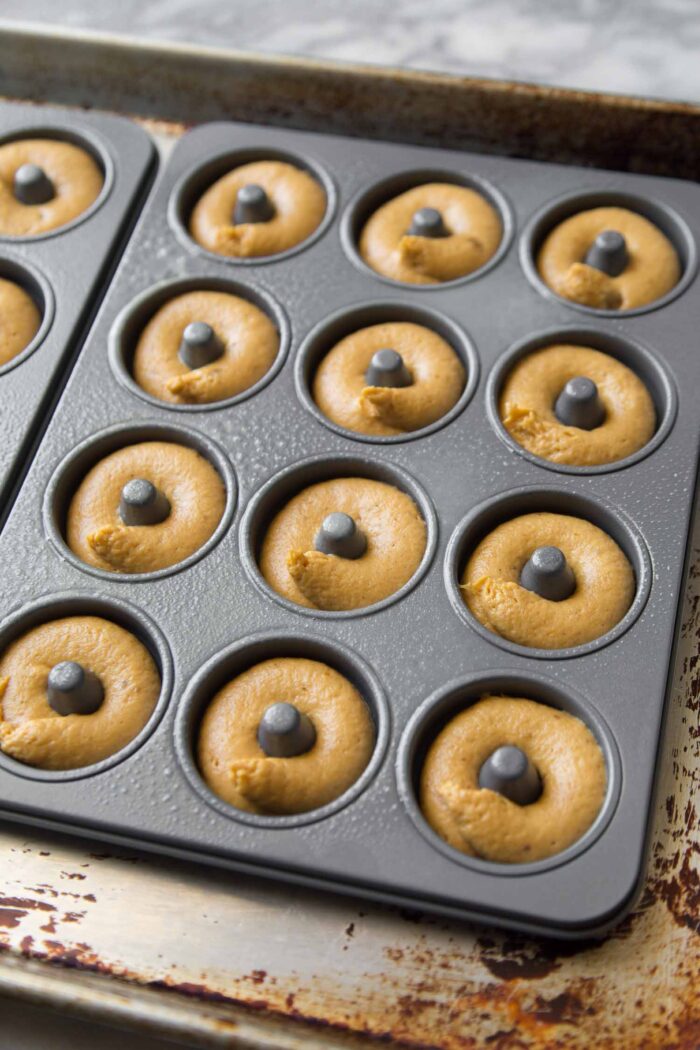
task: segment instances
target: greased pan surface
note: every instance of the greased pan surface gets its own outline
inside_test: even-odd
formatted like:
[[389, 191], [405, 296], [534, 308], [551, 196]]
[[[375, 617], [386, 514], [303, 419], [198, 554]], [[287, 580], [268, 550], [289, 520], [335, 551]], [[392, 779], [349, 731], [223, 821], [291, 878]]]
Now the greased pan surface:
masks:
[[146, 133], [124, 118], [50, 108], [0, 103], [0, 145], [22, 138], [54, 138], [85, 148], [101, 169], [104, 180], [102, 190], [92, 206], [70, 223], [41, 235], [14, 237], [0, 235], [0, 276], [16, 281], [33, 296], [43, 316], [40, 330], [25, 350], [0, 368], [0, 415], [3, 437], [0, 447], [0, 523], [14, 484], [27, 465], [34, 439], [45, 424], [102, 289], [121, 252], [124, 236], [137, 216], [155, 161], [155, 151]]
[[[693, 393], [700, 369], [693, 339], [699, 307], [692, 233], [700, 211], [700, 192], [689, 183], [230, 124], [202, 126], [182, 139], [165, 168], [110, 289], [0, 539], [8, 618], [0, 636], [0, 646], [38, 614], [90, 607], [94, 596], [148, 639], [171, 685], [147, 736], [122, 760], [80, 775], [43, 775], [3, 758], [0, 768], [4, 812], [234, 867], [566, 937], [603, 931], [626, 910], [639, 887], [697, 467], [698, 420]], [[570, 710], [585, 720], [603, 747], [611, 783], [601, 815], [585, 838], [561, 855], [530, 866], [499, 866], [450, 852], [426, 827], [415, 806], [414, 767], [431, 732], [452, 709], [489, 689], [516, 691]], [[295, 652], [319, 655], [353, 678], [369, 702], [378, 728], [378, 745], [366, 779], [339, 804], [305, 818], [243, 819], [203, 790], [192, 761], [192, 734], [202, 702], [219, 682], [251, 660]], [[629, 555], [637, 577], [637, 597], [619, 629], [581, 649], [532, 653], [475, 629], [455, 604], [454, 564], [465, 542], [489, 521], [532, 507], [585, 514], [611, 532]], [[266, 512], [294, 477], [299, 483], [360, 471], [390, 480], [414, 494], [429, 524], [429, 550], [417, 580], [396, 599], [370, 612], [306, 615], [269, 595], [250, 564]], [[664, 435], [644, 457], [623, 467], [584, 473], [552, 470], [514, 451], [494, 424], [489, 377], [505, 352], [542, 336], [618, 340], [647, 361]], [[137, 579], [96, 575], [73, 562], [59, 536], [69, 479], [97, 453], [127, 439], [171, 436], [199, 448], [221, 467], [229, 491], [228, 519], [205, 554], [177, 572]], [[306, 336], [333, 315], [351, 308], [369, 319], [387, 302], [397, 311], [431, 310], [461, 331], [472, 376], [479, 370], [467, 404], [441, 428], [412, 440], [368, 443], [333, 430], [311, 413], [303, 395]], [[284, 356], [268, 382], [233, 405], [193, 410], [155, 405], [134, 390], [120, 364], [116, 334], [147, 289], [164, 281], [230, 282], [275, 302]], [[575, 194], [631, 194], [670, 209], [682, 237], [687, 277], [677, 295], [664, 305], [630, 317], [589, 314], [541, 293], [523, 265], [534, 215]], [[506, 236], [501, 256], [483, 273], [448, 286], [417, 290], [383, 282], [358, 262], [350, 247], [363, 197], [377, 184], [408, 173], [457, 175], [480, 185], [502, 211]], [[178, 220], [178, 204], [196, 170], [280, 151], [310, 167], [327, 186], [330, 211], [319, 237], [287, 258], [242, 265], [207, 254], [189, 242]]]

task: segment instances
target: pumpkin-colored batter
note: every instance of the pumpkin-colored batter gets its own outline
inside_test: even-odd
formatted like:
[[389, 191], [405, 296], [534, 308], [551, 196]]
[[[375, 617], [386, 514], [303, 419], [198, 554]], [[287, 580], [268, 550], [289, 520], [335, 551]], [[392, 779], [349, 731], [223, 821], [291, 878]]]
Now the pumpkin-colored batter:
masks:
[[22, 352], [34, 338], [41, 324], [41, 316], [33, 299], [21, 286], [10, 280], [0, 278], [0, 366], [6, 364]]
[[[215, 468], [195, 450], [175, 443], [152, 441], [128, 446], [106, 456], [91, 469], [78, 487], [68, 510], [66, 539], [73, 552], [88, 564], [114, 573], [147, 573], [168, 567], [182, 561], [200, 548], [214, 533], [223, 515], [226, 499], [224, 483]], [[159, 524], [130, 526], [124, 525], [119, 514], [121, 490], [127, 482], [136, 478], [148, 480], [167, 497], [171, 507], [169, 516]]]
[[[533, 352], [520, 359], [507, 376], [500, 396], [499, 411], [504, 426], [515, 440], [533, 454], [555, 463], [577, 466], [591, 466], [609, 463], [625, 458], [644, 446], [652, 437], [657, 422], [654, 404], [645, 385], [632, 370], [611, 356], [589, 347], [558, 343]], [[555, 402], [567, 382], [578, 375], [594, 380], [606, 415], [601, 425], [590, 431], [561, 423], [554, 412]]]
[[[267, 582], [282, 596], [300, 605], [330, 611], [355, 609], [374, 604], [399, 590], [415, 573], [424, 555], [427, 535], [425, 522], [412, 498], [390, 484], [364, 478], [340, 478], [311, 485], [292, 498], [274, 517], [264, 538], [260, 558], [260, 569]], [[325, 516], [338, 511], [350, 515], [367, 540], [366, 552], [356, 560], [326, 554], [314, 549], [314, 541]]]
[[[589, 729], [577, 717], [528, 699], [488, 696], [462, 711], [446, 725], [429, 748], [421, 774], [420, 802], [424, 815], [436, 832], [452, 847], [468, 855], [500, 863], [527, 863], [553, 856], [576, 842], [594, 822], [604, 800], [607, 784], [606, 765], [600, 748]], [[528, 756], [540, 775], [543, 791], [535, 802], [522, 806], [489, 789], [479, 788], [478, 777], [482, 765], [499, 746], [517, 746]]]
[[[554, 513], [529, 513], [501, 524], [483, 538], [469, 558], [461, 582], [463, 597], [472, 614], [489, 630], [520, 645], [545, 649], [558, 649], [581, 645], [605, 634], [625, 615], [634, 598], [635, 578], [632, 566], [616, 542], [605, 532], [585, 519]], [[576, 586], [570, 597], [560, 601], [550, 601], [521, 586], [519, 582], [521, 570], [535, 549], [543, 546], [556, 546], [562, 551], [574, 574]]]
[[[220, 178], [206, 190], [193, 209], [190, 220], [190, 234], [200, 245], [210, 251], [224, 256], [246, 258], [274, 255], [292, 248], [308, 238], [319, 226], [326, 212], [327, 202], [324, 190], [315, 178], [307, 172], [288, 163], [270, 160], [254, 162], [237, 167]], [[238, 190], [249, 184], [262, 186], [274, 208], [273, 218], [262, 222], [234, 224], [233, 217]]]
[[[20, 237], [42, 234], [63, 226], [76, 218], [92, 205], [101, 192], [104, 180], [102, 172], [92, 156], [85, 150], [69, 142], [51, 139], [19, 139], [0, 146], [0, 235]], [[45, 203], [33, 205], [24, 204], [15, 197], [13, 189], [14, 175], [18, 168], [29, 163], [37, 165], [43, 169], [53, 184], [55, 195]]]
[[[205, 781], [217, 795], [236, 808], [255, 813], [277, 815], [302, 813], [327, 805], [348, 790], [364, 770], [371, 756], [375, 739], [374, 723], [366, 703], [352, 684], [340, 673], [323, 663], [305, 658], [272, 658], [256, 665], [236, 677], [217, 693], [204, 713], [198, 737], [198, 764]], [[267, 707], [278, 702], [292, 703], [313, 722], [317, 738], [309, 751], [290, 758], [268, 757], [257, 741], [258, 726]]]
[[[625, 310], [646, 305], [666, 295], [679, 281], [681, 274], [680, 262], [674, 246], [661, 230], [642, 215], [621, 207], [600, 207], [577, 213], [559, 224], [546, 237], [537, 255], [537, 268], [544, 282], [560, 296], [588, 307], [612, 310]], [[613, 277], [585, 263], [585, 256], [598, 235], [607, 230], [617, 231], [625, 237], [628, 256], [627, 264], [619, 276]]]
[[[415, 187], [386, 202], [373, 213], [364, 226], [359, 239], [360, 254], [368, 265], [377, 272], [396, 281], [415, 284], [431, 284], [454, 280], [471, 273], [485, 265], [498, 249], [503, 233], [500, 217], [494, 207], [477, 191], [451, 183], [427, 183]], [[408, 232], [415, 212], [425, 207], [438, 209], [450, 235], [438, 238], [412, 235]]]
[[[94, 616], [72, 616], [47, 622], [32, 629], [11, 644], [0, 657], [0, 747], [7, 755], [29, 765], [49, 770], [75, 769], [101, 761], [124, 748], [143, 728], [153, 713], [161, 688], [160, 676], [155, 663], [145, 646], [129, 631], [108, 620]], [[90, 714], [60, 715], [50, 707], [47, 697], [47, 679], [53, 666], [64, 661], [75, 661], [98, 676], [104, 689], [104, 699], [98, 710]]]
[[[254, 304], [235, 295], [218, 291], [197, 290], [176, 296], [159, 309], [146, 325], [140, 336], [134, 353], [133, 370], [135, 379], [146, 392], [166, 402], [179, 403], [208, 403], [230, 398], [250, 388], [261, 379], [273, 364], [279, 349], [279, 333], [270, 318]], [[184, 329], [197, 320], [209, 324], [223, 348], [223, 355], [204, 367], [191, 369], [180, 359], [179, 350]]]
[[[326, 354], [319, 365], [313, 381], [313, 396], [321, 411], [337, 424], [355, 432], [378, 436], [399, 435], [428, 426], [449, 412], [458, 400], [465, 386], [465, 370], [457, 354], [447, 341], [426, 326], [403, 322], [388, 322], [363, 328], [345, 337]], [[412, 385], [396, 388], [367, 385], [365, 374], [375, 352], [385, 347], [400, 353], [413, 379]]]

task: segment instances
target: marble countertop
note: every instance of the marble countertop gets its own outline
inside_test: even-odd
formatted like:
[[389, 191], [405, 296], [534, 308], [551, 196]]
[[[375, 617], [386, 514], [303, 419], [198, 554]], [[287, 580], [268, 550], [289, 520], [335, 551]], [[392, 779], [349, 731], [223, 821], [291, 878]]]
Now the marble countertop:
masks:
[[196, 0], [123, 0], [98, 3], [82, 0], [25, 0], [19, 5], [0, 3], [0, 18], [129, 35], [137, 38], [187, 42], [261, 52], [286, 54], [541, 83], [574, 88], [625, 93], [700, 103], [700, 5], [697, 0], [574, 0], [556, 5], [550, 0], [416, 0]]

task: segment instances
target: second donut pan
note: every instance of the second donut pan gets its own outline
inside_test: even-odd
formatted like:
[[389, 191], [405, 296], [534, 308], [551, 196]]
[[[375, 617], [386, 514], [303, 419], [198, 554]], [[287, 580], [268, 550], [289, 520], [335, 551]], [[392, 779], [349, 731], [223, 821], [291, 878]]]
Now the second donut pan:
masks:
[[[130, 626], [149, 642], [163, 673], [163, 697], [151, 724], [127, 751], [101, 765], [72, 773], [43, 773], [0, 756], [2, 813], [214, 864], [567, 938], [603, 932], [630, 907], [640, 886], [697, 472], [700, 362], [696, 342], [700, 301], [691, 228], [700, 220], [700, 190], [687, 182], [222, 123], [199, 127], [182, 138], [162, 172], [0, 538], [5, 619], [0, 647], [33, 624], [67, 612], [98, 611]], [[608, 769], [609, 790], [599, 817], [585, 837], [561, 855], [531, 865], [500, 865], [458, 854], [429, 830], [416, 804], [416, 774], [429, 739], [451, 713], [489, 691], [531, 697], [581, 716], [600, 742]], [[237, 671], [268, 656], [315, 655], [351, 677], [372, 707], [378, 742], [367, 772], [349, 793], [323, 810], [295, 817], [257, 817], [235, 811], [212, 796], [197, 774], [192, 747], [202, 705]], [[471, 542], [499, 520], [534, 509], [579, 513], [613, 534], [636, 570], [637, 596], [626, 618], [604, 638], [574, 650], [525, 650], [475, 626], [457, 594], [455, 570]], [[385, 604], [351, 613], [320, 613], [290, 605], [269, 592], [255, 569], [256, 546], [268, 515], [292, 490], [322, 478], [358, 474], [390, 481], [413, 494], [428, 524], [428, 551], [412, 583]], [[60, 536], [66, 500], [77, 480], [95, 459], [126, 442], [158, 437], [183, 441], [208, 455], [228, 483], [228, 508], [219, 531], [201, 554], [174, 570], [136, 578], [89, 571], [71, 555]], [[496, 422], [490, 401], [504, 355], [561, 338], [605, 348], [630, 362], [646, 380], [657, 403], [658, 435], [635, 461], [587, 471], [555, 468], [514, 450]], [[421, 321], [447, 334], [467, 364], [468, 386], [459, 406], [440, 426], [403, 440], [366, 441], [325, 424], [309, 404], [304, 381], [324, 338], [389, 316]], [[276, 320], [283, 339], [277, 365], [256, 389], [226, 405], [170, 408], [144, 397], [128, 378], [131, 338], [159, 301], [191, 287], [229, 288], [262, 304]], [[686, 270], [677, 295], [655, 308], [625, 316], [587, 312], [542, 293], [528, 264], [529, 240], [542, 210], [561, 209], [572, 194], [580, 204], [610, 198], [655, 209], [676, 241]], [[363, 212], [382, 195], [431, 178], [450, 178], [480, 186], [502, 212], [505, 239], [494, 263], [470, 279], [443, 286], [405, 287], [380, 279], [360, 263], [351, 245]], [[328, 193], [328, 215], [316, 238], [286, 257], [242, 264], [205, 253], [187, 238], [180, 212], [201, 184], [239, 162], [256, 157], [285, 156], [317, 173]]]
[[141, 129], [124, 118], [43, 107], [0, 103], [0, 145], [23, 138], [50, 138], [71, 143], [88, 151], [103, 172], [104, 185], [95, 203], [81, 216], [62, 227], [29, 237], [0, 236], [0, 278], [12, 280], [27, 290], [38, 306], [42, 319], [37, 335], [17, 357], [0, 367], [0, 416], [3, 436], [0, 445], [0, 524], [15, 486], [31, 457], [31, 447], [49, 415], [107, 278], [122, 250], [124, 238], [138, 213], [156, 159], [153, 144]]

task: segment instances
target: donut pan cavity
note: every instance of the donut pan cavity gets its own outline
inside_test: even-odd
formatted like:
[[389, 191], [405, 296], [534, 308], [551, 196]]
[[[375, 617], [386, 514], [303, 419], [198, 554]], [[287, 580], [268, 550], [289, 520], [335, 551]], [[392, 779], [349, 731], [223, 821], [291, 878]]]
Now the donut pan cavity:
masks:
[[88, 323], [98, 305], [105, 281], [121, 252], [127, 234], [138, 212], [154, 168], [155, 152], [146, 134], [126, 119], [65, 110], [0, 103], [0, 145], [26, 138], [50, 138], [69, 142], [86, 150], [96, 160], [105, 180], [99, 197], [83, 214], [59, 229], [28, 237], [11, 237], [0, 234], [0, 277], [18, 282], [32, 296], [43, 319], [38, 333], [23, 352], [0, 368], [0, 395], [3, 438], [0, 444], [0, 525], [4, 519], [33, 451], [68, 375]]
[[169, 701], [173, 674], [171, 653], [163, 634], [151, 618], [130, 603], [79, 592], [63, 592], [41, 598], [20, 609], [4, 621], [0, 630], [0, 650], [3, 651], [27, 631], [54, 620], [72, 617], [98, 617], [111, 621], [130, 632], [143, 643], [154, 660], [161, 679], [161, 689], [151, 717], [138, 735], [121, 750], [93, 765], [70, 770], [52, 771], [31, 767], [0, 752], [0, 766], [13, 774], [46, 783], [59, 783], [93, 776], [110, 768], [127, 757], [145, 742], [157, 725]]
[[[646, 841], [696, 480], [699, 424], [695, 395], [700, 375], [695, 335], [700, 299], [691, 238], [684, 261], [687, 277], [675, 298], [638, 315], [588, 316], [533, 285], [519, 261], [528, 223], [574, 193], [655, 202], [685, 230], [700, 219], [700, 190], [691, 183], [224, 123], [199, 127], [181, 139], [160, 177], [31, 465], [0, 539], [5, 616], [14, 624], [34, 602], [69, 592], [135, 608], [161, 633], [174, 662], [170, 698], [150, 734], [115, 764], [78, 779], [45, 782], [0, 764], [1, 812], [223, 866], [567, 938], [603, 932], [629, 908], [642, 882]], [[609, 792], [599, 819], [581, 841], [551, 862], [510, 868], [456, 855], [428, 830], [415, 803], [416, 770], [427, 742], [448, 713], [492, 690], [528, 696], [583, 717], [604, 748]], [[366, 775], [338, 803], [301, 819], [243, 817], [211, 796], [197, 773], [192, 750], [202, 706], [227, 677], [256, 659], [294, 654], [324, 657], [355, 680], [370, 705], [378, 733], [374, 756]], [[538, 509], [582, 514], [613, 534], [633, 562], [638, 593], [627, 618], [600, 643], [546, 654], [512, 646], [472, 622], [455, 586], [469, 544], [489, 523]], [[214, 542], [198, 557], [164, 574], [130, 578], [91, 574], [69, 556], [61, 538], [61, 517], [79, 466], [110, 442], [157, 433], [206, 449], [229, 485], [230, 510]], [[270, 594], [257, 569], [256, 554], [266, 519], [300, 486], [341, 473], [393, 481], [414, 496], [428, 525], [428, 551], [414, 579], [387, 603], [341, 615], [304, 611]], [[500, 430], [492, 408], [506, 357], [543, 345], [551, 340], [587, 341], [629, 363], [648, 382], [657, 407], [658, 431], [644, 454], [606, 470], [554, 470], [515, 449]], [[366, 441], [321, 420], [308, 398], [308, 381], [329, 337], [393, 316], [432, 325], [454, 345], [468, 367], [467, 389], [458, 409], [439, 425], [408, 440]], [[282, 347], [272, 374], [237, 402], [190, 412], [143, 397], [130, 380], [129, 360], [138, 328], [168, 287], [229, 287], [265, 307], [280, 329]], [[486, 188], [504, 216], [504, 245], [495, 263], [465, 282], [419, 289], [386, 283], [350, 257], [358, 209], [418, 172], [441, 172]], [[292, 254], [246, 266], [202, 252], [188, 238], [181, 223], [194, 193], [222, 171], [222, 157], [246, 159], [263, 156], [294, 158], [321, 179], [330, 197], [324, 228]]]

